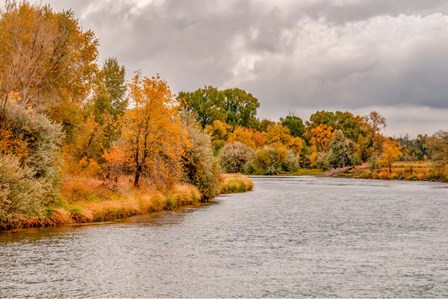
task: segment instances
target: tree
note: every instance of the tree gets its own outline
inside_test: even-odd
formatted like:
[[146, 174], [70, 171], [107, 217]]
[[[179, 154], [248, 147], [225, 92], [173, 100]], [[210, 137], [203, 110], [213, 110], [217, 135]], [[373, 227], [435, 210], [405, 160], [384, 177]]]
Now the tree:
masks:
[[391, 139], [386, 139], [383, 143], [381, 149], [381, 153], [379, 157], [379, 160], [380, 164], [387, 166], [389, 171], [389, 175], [392, 171], [392, 164], [400, 159], [403, 154], [400, 148], [400, 144], [396, 141]]
[[227, 89], [222, 92], [224, 96], [225, 108], [227, 115], [227, 123], [232, 126], [253, 127], [256, 125], [256, 117], [257, 109], [260, 105], [257, 99], [251, 94], [243, 90], [236, 88]]
[[214, 159], [210, 138], [206, 133], [202, 132], [195, 120], [186, 115], [181, 116], [188, 131], [190, 143], [191, 146], [186, 149], [182, 157], [183, 173], [184, 180], [187, 182], [197, 186], [202, 195], [203, 200], [208, 200], [218, 195], [221, 178], [221, 172], [217, 160]]
[[292, 114], [287, 116], [283, 119], [284, 118], [279, 119], [283, 126], [287, 127], [290, 131], [291, 135], [295, 137], [302, 137], [306, 130], [306, 128], [301, 118]]
[[246, 172], [247, 165], [254, 155], [254, 150], [240, 142], [237, 142], [226, 144], [222, 150], [219, 155], [220, 159], [221, 166], [224, 171], [230, 173], [235, 173], [239, 172], [242, 173]]
[[134, 108], [126, 113], [124, 122], [123, 135], [126, 145], [126, 154], [130, 168], [134, 176], [134, 186], [139, 188], [141, 176], [145, 176], [154, 184], [161, 187], [170, 187], [181, 175], [181, 158], [187, 142], [187, 131], [181, 127], [177, 103], [173, 101], [173, 96], [166, 82], [158, 76], [150, 78], [141, 76], [137, 71], [130, 84], [130, 98]]
[[193, 92], [180, 92], [177, 98], [181, 105], [181, 109], [187, 112], [192, 112], [197, 115], [197, 119], [203, 129], [208, 125], [210, 125], [216, 120], [226, 121], [227, 114], [224, 107], [225, 105], [225, 101], [224, 94], [215, 87], [209, 86], [205, 86], [204, 88], [200, 88]]
[[108, 112], [113, 115], [115, 119], [124, 115], [127, 105], [127, 100], [125, 97], [126, 90], [125, 75], [125, 70], [124, 66], [120, 66], [116, 58], [109, 58], [105, 60], [102, 70], [102, 81], [104, 84], [107, 91], [110, 96], [110, 103], [108, 108]]
[[225, 143], [230, 129], [230, 126], [228, 125], [224, 122], [220, 120], [215, 120], [211, 125], [207, 125], [205, 129], [205, 132], [210, 135], [213, 149], [215, 155], [217, 155]]
[[340, 130], [336, 130], [330, 142], [330, 153], [329, 151], [330, 159], [330, 164], [334, 167], [345, 167], [348, 165], [353, 165], [354, 159], [354, 155], [356, 148], [356, 144], [352, 141], [344, 136], [343, 132]]
[[25, 107], [32, 107], [38, 111], [63, 124], [66, 129], [73, 125], [74, 117], [67, 117], [70, 113], [63, 114], [57, 113], [62, 110], [69, 111], [75, 107], [79, 107], [81, 103], [90, 92], [97, 67], [95, 62], [97, 55], [97, 41], [92, 31], [83, 32], [71, 11], [54, 12], [49, 6], [12, 1], [7, 3], [0, 12], [0, 127], [4, 122], [6, 105], [12, 93], [16, 91], [19, 95], [17, 102]]
[[255, 131], [251, 128], [244, 127], [240, 126], [237, 126], [232, 133], [230, 133], [228, 138], [227, 141], [228, 143], [232, 143], [237, 141], [242, 143], [254, 149], [258, 147], [260, 147], [264, 146], [265, 140], [264, 141], [264, 136], [261, 132]]
[[439, 131], [432, 136], [432, 137], [428, 139], [427, 143], [427, 147], [431, 157], [431, 161], [433, 161], [436, 170], [442, 170], [447, 167], [448, 163], [448, 131]]
[[329, 150], [330, 143], [333, 136], [333, 128], [327, 125], [319, 125], [316, 127], [311, 129], [310, 134], [310, 142], [312, 147], [314, 151], [321, 152], [325, 152]]

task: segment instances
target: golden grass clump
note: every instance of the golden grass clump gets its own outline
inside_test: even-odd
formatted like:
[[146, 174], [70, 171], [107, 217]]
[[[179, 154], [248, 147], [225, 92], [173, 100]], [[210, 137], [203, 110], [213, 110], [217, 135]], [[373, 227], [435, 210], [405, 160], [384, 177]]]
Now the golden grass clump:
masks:
[[248, 176], [241, 174], [223, 174], [223, 177], [220, 188], [222, 194], [233, 193], [244, 192], [249, 191], [253, 189], [253, 183], [249, 178]]

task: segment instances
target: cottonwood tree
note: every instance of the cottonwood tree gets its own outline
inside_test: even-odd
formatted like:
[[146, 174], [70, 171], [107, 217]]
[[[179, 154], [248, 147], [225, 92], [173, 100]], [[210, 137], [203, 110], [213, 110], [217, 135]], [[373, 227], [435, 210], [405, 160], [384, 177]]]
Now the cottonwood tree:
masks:
[[389, 173], [389, 175], [392, 171], [392, 164], [400, 159], [403, 154], [401, 150], [401, 146], [400, 145], [397, 141], [390, 139], [386, 139], [383, 143], [381, 149], [381, 153], [379, 157], [379, 161], [381, 165], [388, 167]]
[[124, 119], [123, 135], [128, 166], [132, 171], [134, 178], [134, 186], [139, 188], [141, 176], [145, 177], [152, 183], [161, 187], [170, 187], [181, 175], [181, 159], [184, 149], [188, 147], [187, 134], [186, 130], [181, 127], [178, 111], [178, 107], [166, 82], [157, 76], [151, 78], [143, 77], [137, 71], [130, 84], [130, 102], [135, 107], [127, 112]]
[[92, 31], [82, 31], [72, 11], [55, 12], [48, 6], [43, 6], [26, 2], [8, 1], [0, 11], [0, 110], [0, 127], [4, 122], [6, 105], [12, 93], [19, 93], [19, 98], [15, 101], [24, 107], [30, 107], [49, 116], [54, 120], [63, 123], [65, 127], [74, 125], [73, 110], [79, 107], [91, 90], [93, 79], [97, 71], [96, 60], [98, 43]]

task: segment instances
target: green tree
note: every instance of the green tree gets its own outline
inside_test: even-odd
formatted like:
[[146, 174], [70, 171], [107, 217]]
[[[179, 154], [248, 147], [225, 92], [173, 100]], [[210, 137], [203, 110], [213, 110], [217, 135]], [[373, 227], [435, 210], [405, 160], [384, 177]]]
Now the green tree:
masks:
[[281, 122], [283, 126], [287, 127], [290, 131], [291, 135], [295, 137], [302, 137], [306, 130], [306, 128], [301, 118], [292, 114], [291, 114], [282, 119], [281, 117], [280, 122]]
[[187, 112], [196, 114], [198, 121], [203, 129], [208, 125], [210, 125], [216, 120], [226, 121], [227, 113], [224, 107], [225, 105], [225, 101], [224, 94], [215, 87], [209, 86], [204, 87], [192, 92], [180, 92], [177, 98], [181, 105], [181, 109]]
[[254, 127], [256, 124], [256, 116], [257, 110], [260, 105], [257, 99], [251, 94], [243, 90], [236, 88], [228, 89], [222, 91], [224, 97], [225, 105], [224, 107], [226, 111], [227, 117], [226, 121], [230, 125], [234, 127], [238, 126], [247, 127]]
[[330, 142], [330, 150], [329, 154], [330, 164], [334, 167], [345, 167], [349, 165], [354, 165], [354, 155], [356, 148], [356, 144], [352, 141], [344, 136], [342, 130], [336, 130]]
[[104, 84], [107, 91], [110, 96], [110, 103], [108, 111], [116, 119], [124, 115], [127, 105], [128, 101], [125, 97], [126, 90], [125, 75], [125, 70], [124, 66], [120, 66], [116, 58], [108, 58], [104, 63], [102, 70], [102, 81]]
[[439, 131], [432, 136], [432, 137], [428, 139], [427, 143], [427, 147], [430, 154], [431, 160], [434, 164], [436, 170], [443, 170], [447, 167], [448, 163], [448, 131]]

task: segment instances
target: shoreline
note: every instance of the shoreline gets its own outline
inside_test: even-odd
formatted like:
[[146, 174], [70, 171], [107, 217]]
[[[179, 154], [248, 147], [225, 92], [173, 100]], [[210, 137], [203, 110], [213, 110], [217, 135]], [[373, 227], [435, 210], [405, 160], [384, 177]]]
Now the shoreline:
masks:
[[[8, 231], [12, 232], [32, 228], [54, 227], [84, 225], [93, 225], [150, 213], [174, 210], [186, 207], [198, 207], [208, 202], [201, 202], [201, 194], [195, 186], [187, 184], [177, 184], [170, 190], [163, 193], [159, 191], [148, 189], [130, 189], [119, 191], [111, 191], [101, 186], [98, 180], [94, 181], [87, 178], [72, 181], [66, 184], [73, 184], [64, 187], [61, 193], [63, 199], [57, 204], [47, 207], [41, 216], [26, 218], [15, 218], [6, 222], [0, 223], [0, 232]], [[253, 183], [247, 176], [239, 174], [223, 174], [219, 195], [251, 191], [253, 187]]]

